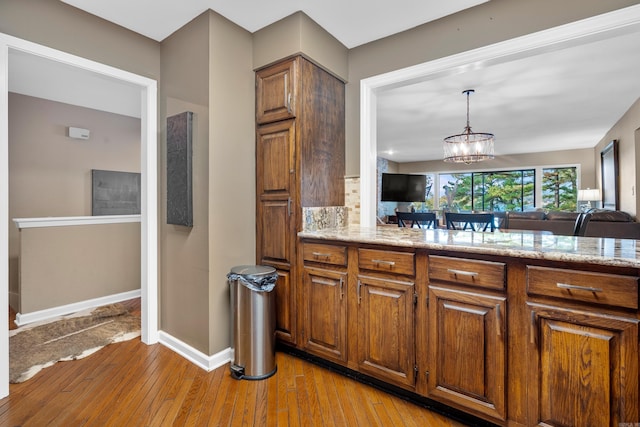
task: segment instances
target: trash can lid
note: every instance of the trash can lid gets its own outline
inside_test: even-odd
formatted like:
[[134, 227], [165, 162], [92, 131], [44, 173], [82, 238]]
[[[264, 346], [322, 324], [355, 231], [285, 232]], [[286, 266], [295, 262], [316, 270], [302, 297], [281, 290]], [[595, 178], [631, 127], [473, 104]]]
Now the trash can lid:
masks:
[[256, 265], [242, 265], [231, 268], [231, 274], [236, 274], [244, 276], [257, 276], [268, 275], [272, 274], [276, 272], [275, 268], [270, 266]]

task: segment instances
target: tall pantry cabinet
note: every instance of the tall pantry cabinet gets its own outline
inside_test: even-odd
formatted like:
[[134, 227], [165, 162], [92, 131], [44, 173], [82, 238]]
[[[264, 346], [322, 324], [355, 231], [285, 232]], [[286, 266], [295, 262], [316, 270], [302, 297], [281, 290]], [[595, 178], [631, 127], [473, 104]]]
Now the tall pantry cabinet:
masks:
[[276, 333], [280, 342], [297, 345], [299, 331], [298, 324], [305, 314], [297, 312], [297, 295], [300, 272], [296, 271], [298, 232], [302, 230], [303, 218], [302, 207], [344, 206], [345, 138], [345, 87], [342, 81], [302, 56], [297, 56], [256, 71], [256, 247], [258, 264], [272, 266], [277, 269], [278, 279], [276, 286]]

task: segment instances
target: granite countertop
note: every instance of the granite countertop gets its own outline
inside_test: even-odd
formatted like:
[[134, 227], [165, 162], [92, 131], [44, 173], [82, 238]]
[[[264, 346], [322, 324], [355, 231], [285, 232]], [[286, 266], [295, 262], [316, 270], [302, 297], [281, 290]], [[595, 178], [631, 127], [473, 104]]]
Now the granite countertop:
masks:
[[439, 229], [426, 229], [391, 227], [364, 227], [352, 226], [341, 228], [331, 228], [314, 231], [303, 231], [298, 234], [301, 238], [372, 244], [413, 248], [424, 248], [438, 250], [453, 250], [463, 252], [559, 261], [585, 262], [602, 265], [640, 268], [640, 253], [638, 247], [639, 241], [628, 239], [598, 238], [555, 235], [548, 232], [524, 231], [511, 231], [479, 232]]

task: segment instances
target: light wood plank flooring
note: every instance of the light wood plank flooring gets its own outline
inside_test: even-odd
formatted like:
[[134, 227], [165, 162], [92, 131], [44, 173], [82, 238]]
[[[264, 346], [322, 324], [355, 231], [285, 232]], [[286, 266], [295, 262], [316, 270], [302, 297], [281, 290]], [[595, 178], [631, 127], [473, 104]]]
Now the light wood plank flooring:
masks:
[[[136, 340], [110, 345], [93, 355], [78, 361], [56, 363], [24, 383], [10, 385], [10, 396], [0, 401], [0, 426], [268, 426], [460, 426], [464, 425], [401, 399], [285, 353], [277, 352], [278, 373], [270, 378], [262, 381], [235, 380], [230, 377], [228, 364], [211, 372], [202, 370], [162, 345], [146, 345]], [[139, 310], [139, 299], [129, 304]]]

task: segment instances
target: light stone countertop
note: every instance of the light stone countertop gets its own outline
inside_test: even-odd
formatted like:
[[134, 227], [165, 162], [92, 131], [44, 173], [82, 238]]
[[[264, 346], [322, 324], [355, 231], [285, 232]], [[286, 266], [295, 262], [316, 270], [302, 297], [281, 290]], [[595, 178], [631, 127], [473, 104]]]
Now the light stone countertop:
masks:
[[382, 226], [378, 227], [364, 227], [353, 226], [342, 228], [332, 228], [315, 231], [303, 231], [297, 235], [304, 239], [315, 239], [356, 243], [376, 244], [412, 248], [423, 248], [437, 250], [452, 250], [463, 252], [567, 262], [584, 262], [602, 265], [625, 267], [640, 267], [640, 254], [637, 240], [625, 239], [581, 237], [554, 235], [548, 232], [524, 231], [508, 230], [510, 231], [479, 232], [439, 229], [423, 229]]

